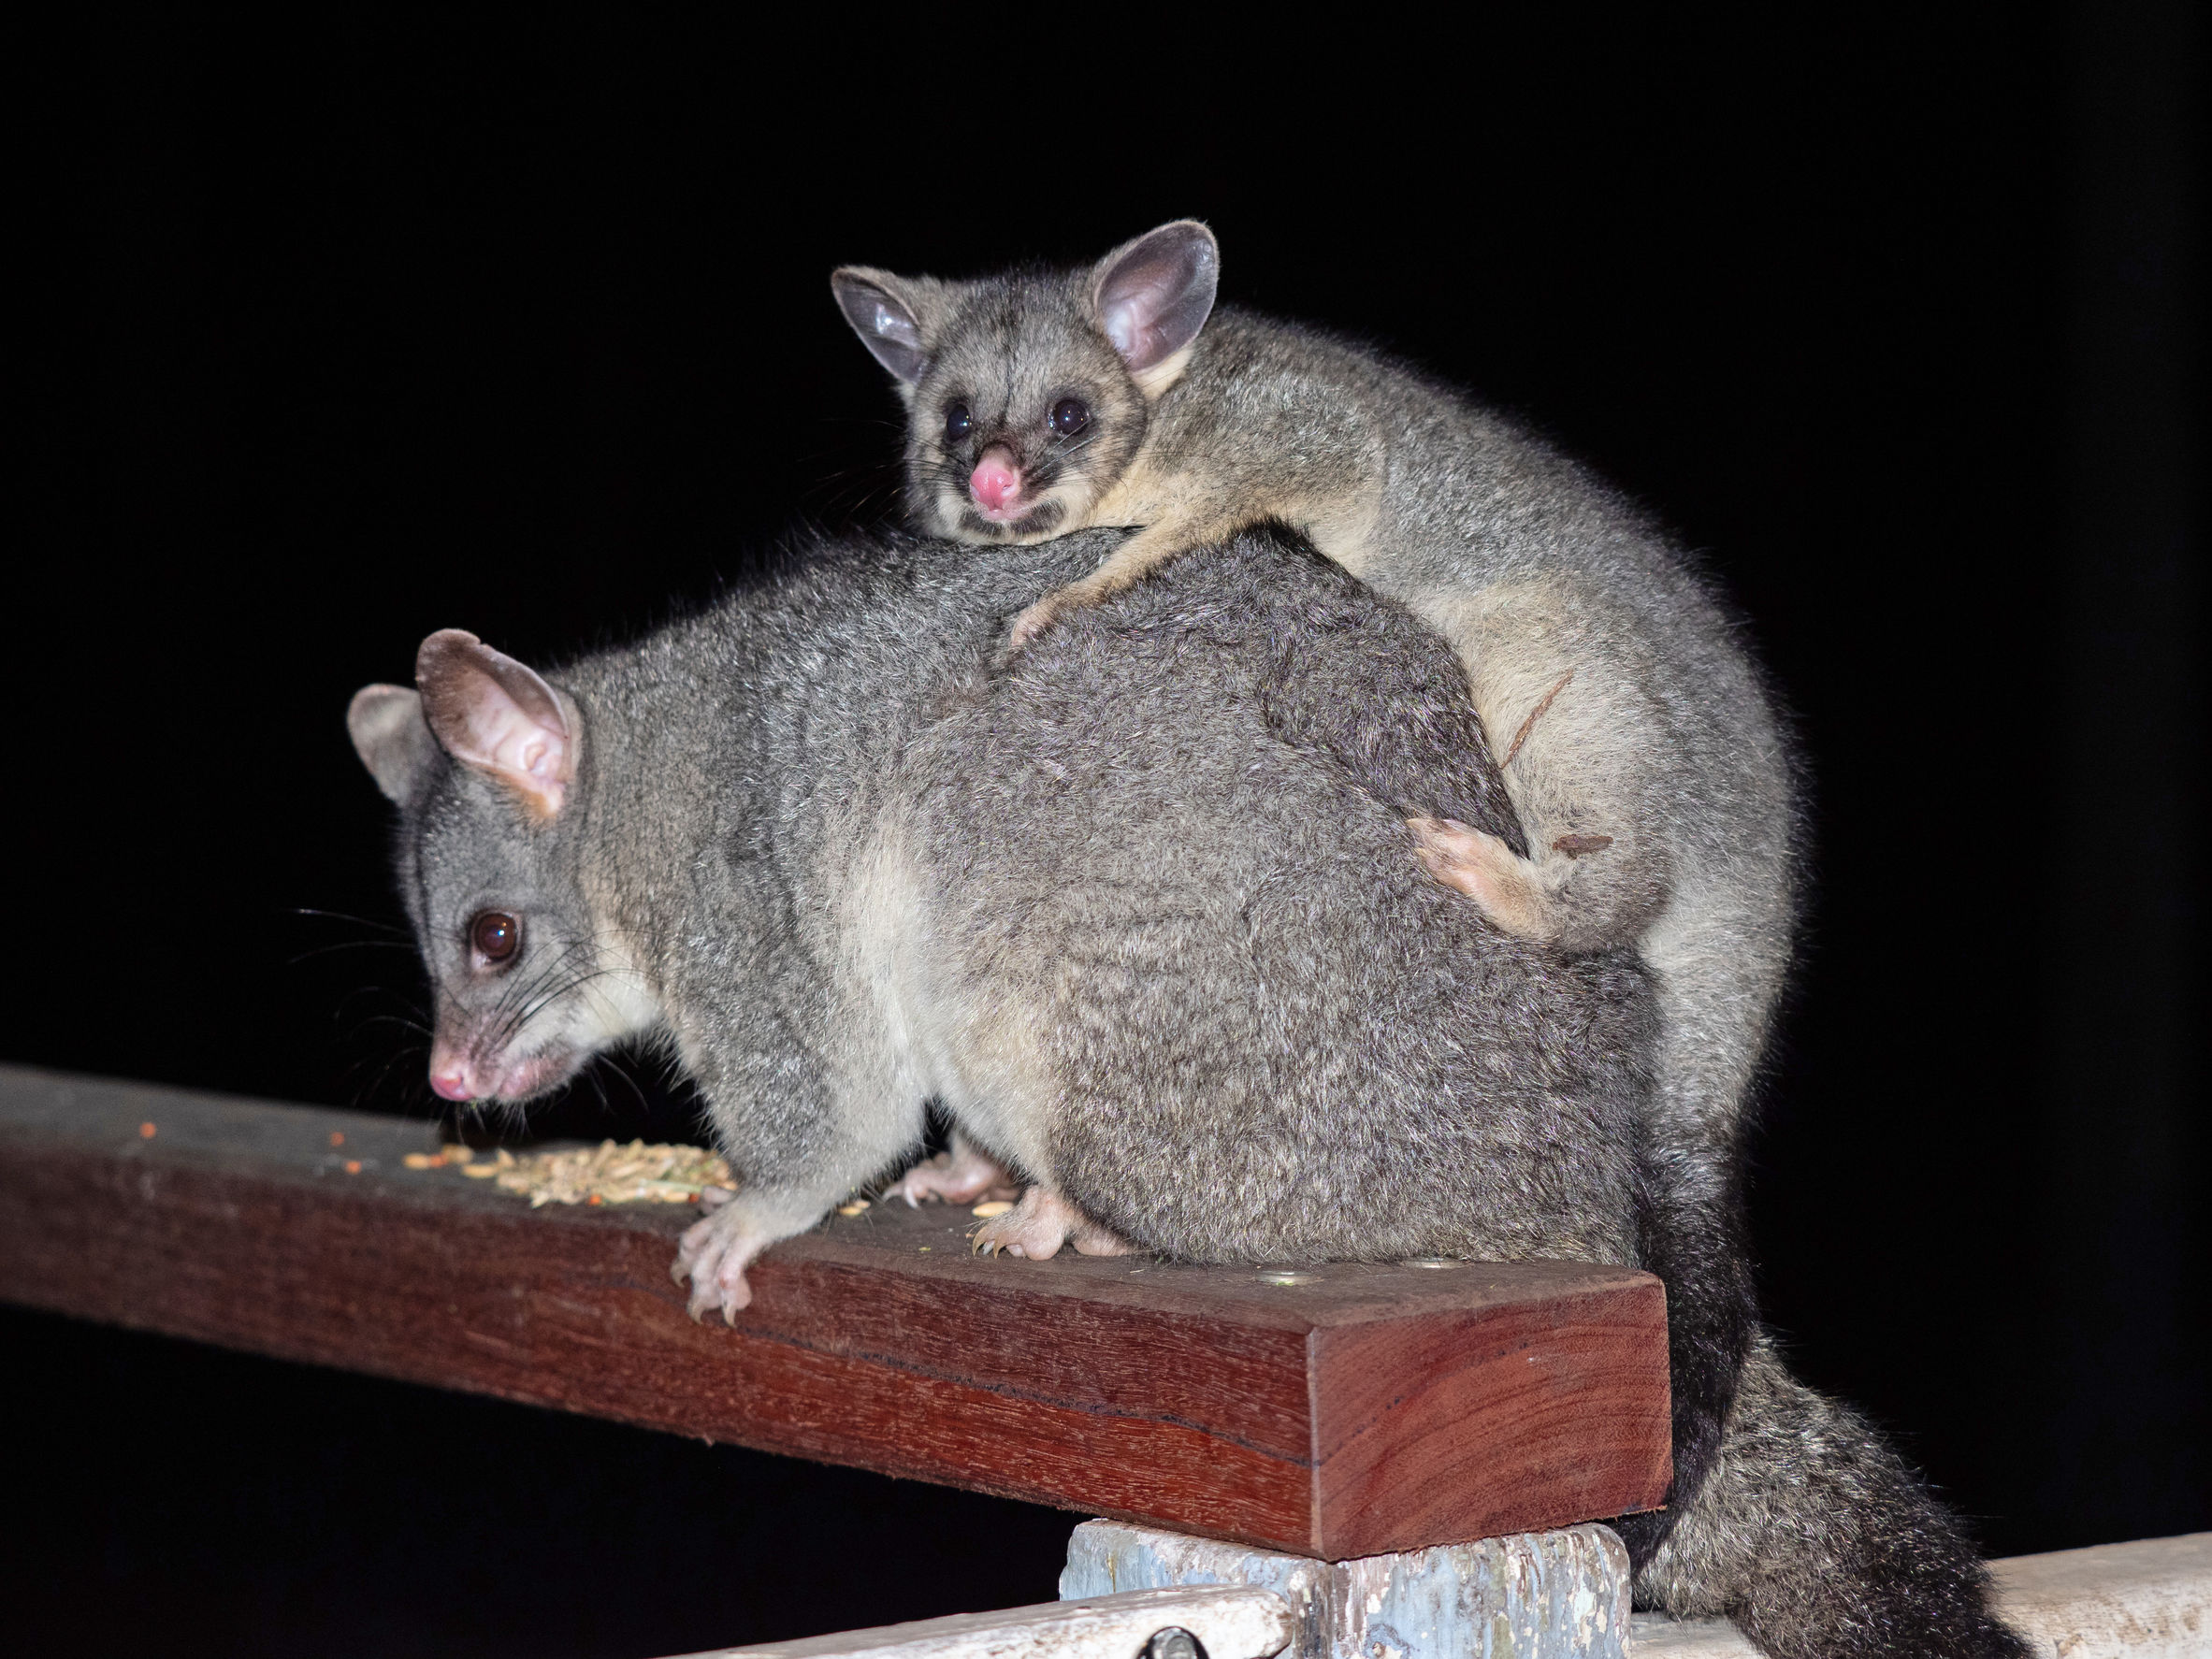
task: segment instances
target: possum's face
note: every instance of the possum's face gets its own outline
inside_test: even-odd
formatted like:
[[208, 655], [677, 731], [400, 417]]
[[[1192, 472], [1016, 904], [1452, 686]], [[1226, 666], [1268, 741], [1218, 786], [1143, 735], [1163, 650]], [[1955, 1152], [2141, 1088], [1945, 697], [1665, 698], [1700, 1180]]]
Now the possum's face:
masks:
[[1092, 269], [1074, 273], [1019, 273], [972, 283], [948, 283], [850, 267], [832, 274], [832, 289], [850, 325], [896, 380], [910, 414], [905, 456], [909, 509], [919, 528], [973, 542], [1028, 542], [1085, 527], [1142, 450], [1152, 405], [1178, 378], [1212, 305], [1218, 269], [1217, 244], [1204, 225], [1178, 221], [1118, 250]]
[[652, 1027], [658, 1017], [652, 998], [595, 918], [581, 884], [575, 824], [567, 810], [583, 735], [577, 706], [525, 667], [455, 629], [426, 640], [417, 661], [418, 690], [379, 685], [357, 693], [348, 717], [355, 746], [384, 793], [403, 808], [398, 861], [401, 888], [431, 985], [436, 1015], [428, 1080], [445, 1100], [522, 1103], [554, 1091], [608, 1046]]
[[909, 509], [917, 523], [938, 534], [978, 542], [1033, 541], [1087, 525], [1092, 507], [1121, 475], [1140, 447], [1149, 417], [1148, 403], [1111, 344], [1077, 310], [1064, 281], [1046, 279], [988, 283], [967, 293], [940, 335], [928, 367], [912, 388], [906, 458]]

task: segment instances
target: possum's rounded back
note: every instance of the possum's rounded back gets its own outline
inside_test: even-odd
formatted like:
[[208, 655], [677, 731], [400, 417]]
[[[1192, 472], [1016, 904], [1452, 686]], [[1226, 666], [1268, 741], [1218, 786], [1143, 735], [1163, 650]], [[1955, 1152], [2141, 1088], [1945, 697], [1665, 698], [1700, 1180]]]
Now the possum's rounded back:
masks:
[[1497, 932], [1416, 862], [1407, 815], [1457, 816], [1518, 835], [1455, 658], [1404, 611], [1271, 532], [1187, 557], [1130, 593], [1063, 621], [908, 750], [912, 827], [930, 912], [931, 967], [1033, 1048], [1056, 1094], [1048, 1174], [1083, 1208], [1132, 1242], [1197, 1261], [1450, 1254], [1631, 1261], [1633, 1126], [1643, 1101], [1654, 1012], [1644, 972], [1628, 953], [1568, 959]]

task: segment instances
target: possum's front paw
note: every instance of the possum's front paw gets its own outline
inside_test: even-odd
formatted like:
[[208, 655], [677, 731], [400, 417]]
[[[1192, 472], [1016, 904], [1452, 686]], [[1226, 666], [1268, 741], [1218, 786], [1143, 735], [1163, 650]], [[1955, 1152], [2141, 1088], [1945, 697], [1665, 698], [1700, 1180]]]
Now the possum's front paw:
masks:
[[1061, 595], [1052, 595], [1031, 605], [1016, 617], [1009, 630], [1005, 652], [1007, 658], [1017, 656], [1056, 622], [1065, 603]]
[[745, 1269], [778, 1234], [763, 1228], [745, 1205], [731, 1198], [722, 1198], [717, 1208], [683, 1233], [671, 1276], [678, 1284], [690, 1281], [688, 1311], [694, 1321], [702, 1321], [707, 1312], [719, 1307], [727, 1323], [752, 1300]]
[[903, 1197], [913, 1207], [924, 1199], [963, 1205], [982, 1200], [1012, 1200], [1019, 1194], [1019, 1183], [1001, 1164], [977, 1149], [956, 1140], [953, 1149], [918, 1162], [886, 1191], [885, 1198]]
[[1080, 1254], [1108, 1256], [1132, 1254], [1133, 1246], [1092, 1220], [1063, 1198], [1041, 1186], [1032, 1186], [1012, 1211], [988, 1221], [973, 1234], [972, 1243], [976, 1252], [991, 1255], [1003, 1253], [1037, 1261], [1048, 1259], [1065, 1243], [1072, 1243]]
[[1574, 859], [1604, 849], [1612, 841], [1604, 836], [1562, 837], [1553, 849], [1557, 856], [1538, 862], [1516, 856], [1502, 839], [1453, 819], [1417, 817], [1405, 820], [1414, 836], [1416, 857], [1438, 881], [1472, 899], [1495, 926], [1513, 936], [1538, 943], [1556, 943], [1565, 930], [1560, 898]]

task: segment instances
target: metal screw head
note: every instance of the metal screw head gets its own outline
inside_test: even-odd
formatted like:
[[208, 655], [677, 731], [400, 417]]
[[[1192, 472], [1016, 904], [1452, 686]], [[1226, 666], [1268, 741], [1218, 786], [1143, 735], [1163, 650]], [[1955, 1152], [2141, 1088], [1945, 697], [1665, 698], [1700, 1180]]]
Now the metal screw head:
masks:
[[1187, 1629], [1170, 1626], [1156, 1632], [1149, 1637], [1141, 1653], [1140, 1659], [1207, 1659], [1202, 1644]]

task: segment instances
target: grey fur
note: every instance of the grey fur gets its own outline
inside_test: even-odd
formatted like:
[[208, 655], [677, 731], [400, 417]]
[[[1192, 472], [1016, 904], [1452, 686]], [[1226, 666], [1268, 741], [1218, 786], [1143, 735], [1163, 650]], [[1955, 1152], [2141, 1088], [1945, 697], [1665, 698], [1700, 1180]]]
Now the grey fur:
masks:
[[[1656, 992], [1632, 950], [1567, 955], [1502, 934], [1418, 870], [1406, 818], [1449, 815], [1509, 839], [1519, 832], [1451, 654], [1407, 612], [1270, 533], [1241, 536], [1056, 628], [1009, 666], [993, 666], [1006, 617], [1099, 560], [1112, 535], [981, 551], [923, 543], [836, 546], [783, 581], [547, 678], [579, 747], [566, 801], [548, 816], [485, 769], [396, 734], [393, 691], [357, 699], [356, 739], [402, 812], [398, 875], [437, 991], [441, 1041], [555, 1064], [529, 1076], [542, 1089], [623, 1038], [670, 1042], [699, 1086], [742, 1191], [686, 1238], [695, 1310], [743, 1305], [745, 1262], [912, 1155], [934, 1096], [964, 1134], [1085, 1219], [1072, 1233], [1210, 1262], [1449, 1254], [1660, 1263], [1691, 1296], [1730, 1282], [1655, 1199], [1673, 1179], [1649, 1140]], [[1790, 1382], [1758, 1349], [1711, 1480], [1644, 1572], [1644, 1591], [1685, 1610], [1728, 1609], [1783, 1655], [1873, 1652], [1855, 1632], [1881, 1630], [1896, 1653], [2016, 1652], [1979, 1608], [1978, 1565], [1949, 1522], [1862, 1425]], [[488, 907], [519, 916], [526, 947], [504, 973], [470, 962], [469, 918]]]
[[[1440, 811], [1517, 834], [1450, 655], [1410, 618], [1333, 570], [1260, 539], [1207, 560], [1210, 585], [1168, 580], [1063, 631], [1006, 672], [990, 666], [1003, 618], [1097, 556], [1099, 536], [978, 558], [945, 544], [837, 549], [793, 579], [551, 677], [585, 728], [571, 801], [542, 821], [492, 776], [438, 751], [400, 786], [399, 882], [435, 982], [441, 1034], [534, 1054], [541, 1026], [562, 1053], [654, 1035], [674, 1042], [746, 1192], [785, 1235], [914, 1149], [933, 1096], [967, 1135], [1140, 1246], [1194, 1260], [1561, 1255], [1620, 1262], [1634, 1256], [1633, 1121], [1644, 1090], [1650, 994], [1641, 971], [1619, 954], [1569, 961], [1494, 931], [1409, 857], [1408, 814]], [[470, 967], [468, 919], [489, 908], [521, 916], [529, 948], [503, 974]], [[1506, 1167], [1517, 1173], [1495, 1205], [1476, 1201]], [[1368, 1116], [1357, 1136], [1339, 1133], [1348, 1100]], [[1150, 1171], [1164, 1139], [1189, 1154]]]

